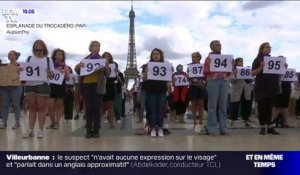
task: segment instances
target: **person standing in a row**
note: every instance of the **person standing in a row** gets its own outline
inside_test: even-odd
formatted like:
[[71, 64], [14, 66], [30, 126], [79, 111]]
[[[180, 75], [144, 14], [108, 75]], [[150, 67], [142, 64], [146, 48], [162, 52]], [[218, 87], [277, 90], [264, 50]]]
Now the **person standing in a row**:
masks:
[[[25, 88], [25, 95], [28, 103], [29, 113], [29, 129], [23, 134], [23, 138], [33, 137], [34, 133], [34, 128], [36, 120], [38, 114], [39, 129], [37, 133], [38, 138], [44, 138], [44, 133], [43, 131], [46, 120], [46, 110], [47, 100], [50, 95], [50, 86], [47, 79], [47, 81], [26, 81]], [[27, 62], [40, 62], [41, 65], [45, 65], [48, 79], [53, 75], [54, 67], [52, 60], [48, 56], [48, 50], [44, 41], [40, 40], [36, 40], [33, 45], [32, 49], [33, 55], [28, 57]], [[40, 71], [45, 71], [44, 69]], [[26, 70], [21, 70], [24, 71]]]
[[236, 79], [237, 75], [237, 71], [236, 66], [243, 66], [243, 58], [235, 58], [235, 62], [234, 69], [229, 79], [229, 80], [231, 84], [231, 102], [230, 109], [231, 127], [236, 129], [235, 122], [239, 118], [239, 114], [241, 114], [244, 121], [245, 121], [245, 126], [250, 128], [250, 124], [248, 123], [249, 117], [251, 114], [252, 103], [251, 96], [252, 89], [250, 85], [251, 81], [253, 80], [245, 79]]
[[66, 93], [66, 81], [70, 79], [70, 76], [68, 67], [65, 62], [66, 58], [66, 54], [64, 50], [60, 49], [55, 49], [53, 52], [52, 57], [51, 57], [54, 64], [54, 68], [59, 71], [65, 74], [64, 80], [63, 80], [62, 84], [58, 84], [50, 83], [50, 97], [47, 104], [48, 106], [48, 112], [50, 117], [51, 123], [52, 124], [46, 128], [49, 129], [58, 129], [60, 122], [60, 120], [64, 113], [64, 100]]
[[[157, 133], [159, 137], [163, 137], [164, 136], [163, 129], [163, 112], [166, 99], [167, 85], [167, 81], [153, 80], [147, 79], [148, 66], [147, 66], [143, 75], [143, 79], [148, 81], [147, 82], [146, 86], [147, 100], [147, 104], [149, 108], [150, 112], [150, 123], [151, 131], [150, 133], [151, 137], [156, 137]], [[150, 56], [150, 61], [148, 62], [165, 62], [164, 57], [163, 51], [157, 48], [154, 48], [151, 53]]]
[[261, 135], [265, 135], [266, 133], [270, 134], [274, 134], [278, 135], [279, 134], [272, 126], [271, 128], [272, 112], [272, 101], [273, 101], [277, 91], [279, 87], [279, 76], [276, 74], [265, 74], [263, 73], [263, 69], [265, 65], [264, 58], [264, 56], [270, 56], [271, 51], [271, 47], [269, 43], [265, 42], [260, 45], [259, 50], [257, 56], [253, 62], [251, 75], [256, 76], [255, 81], [254, 93], [255, 95], [255, 100], [258, 104], [258, 116], [261, 129], [259, 134]]
[[[216, 40], [214, 40], [210, 43], [210, 47], [212, 51], [206, 59], [204, 65], [204, 75], [206, 76], [207, 80], [207, 86], [206, 88], [208, 96], [208, 111], [207, 126], [207, 130], [209, 135], [213, 136], [217, 135], [218, 129], [218, 121], [219, 123], [219, 131], [221, 135], [228, 135], [227, 126], [227, 100], [229, 87], [229, 83], [228, 80], [231, 73], [227, 72], [214, 72], [210, 71], [210, 65], [211, 61], [210, 54], [221, 54], [221, 45], [220, 41]], [[232, 63], [227, 63], [230, 64]], [[218, 106], [218, 111], [217, 109]], [[216, 119], [218, 118], [219, 120]]]
[[[14, 108], [15, 118], [15, 123], [12, 127], [12, 129], [16, 129], [19, 128], [20, 124], [19, 120], [20, 120], [21, 107], [20, 106], [20, 101], [22, 90], [21, 84], [20, 80], [12, 75], [9, 78], [15, 79], [11, 82], [16, 82], [13, 84], [6, 84], [5, 86], [1, 86], [0, 89], [1, 99], [2, 103], [1, 108], [2, 116], [0, 116], [0, 129], [6, 128], [10, 105], [12, 101], [12, 103]], [[19, 65], [17, 61], [20, 55], [20, 53], [13, 50], [8, 53], [8, 58], [10, 62], [9, 64], [1, 65], [2, 66], [7, 66], [17, 70]]]
[[[102, 106], [104, 92], [100, 93], [98, 88], [103, 89], [105, 89], [106, 84], [104, 75], [108, 76], [109, 74], [109, 64], [106, 60], [105, 66], [99, 70], [92, 73], [88, 75], [81, 77], [83, 78], [82, 82], [78, 82], [78, 83], [82, 83], [82, 90], [84, 97], [84, 101], [86, 108], [86, 118], [87, 122], [86, 125], [87, 131], [85, 137], [88, 138], [99, 138], [100, 120], [101, 116], [100, 109], [101, 104]], [[84, 59], [104, 59], [99, 55], [100, 49], [100, 42], [96, 41], [91, 41], [89, 48], [90, 54]], [[86, 66], [82, 63], [80, 63], [75, 66], [75, 70], [80, 76], [80, 68]]]

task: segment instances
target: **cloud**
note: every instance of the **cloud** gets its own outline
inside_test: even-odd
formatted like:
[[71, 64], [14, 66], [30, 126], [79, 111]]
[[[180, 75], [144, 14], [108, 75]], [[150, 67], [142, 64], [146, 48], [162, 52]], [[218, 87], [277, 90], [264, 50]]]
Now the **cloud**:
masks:
[[[300, 43], [299, 23], [300, 17], [297, 12], [300, 6], [300, 2], [285, 1], [284, 3], [271, 1], [246, 2], [232, 1], [223, 2], [211, 1], [134, 1], [135, 15], [135, 31], [136, 55], [138, 67], [148, 61], [151, 50], [156, 47], [160, 48], [164, 51], [166, 59], [170, 60], [175, 66], [180, 63], [187, 63], [191, 61], [190, 54], [195, 51], [199, 51], [204, 59], [210, 51], [209, 44], [211, 40], [217, 39], [221, 41], [223, 53], [243, 57], [245, 64], [251, 65], [261, 43], [269, 40], [272, 46], [272, 55], [285, 55], [288, 59], [288, 63], [300, 70], [300, 65], [298, 59], [300, 55], [299, 47]], [[19, 22], [28, 23], [84, 23], [87, 27], [80, 29], [33, 29], [29, 35], [6, 35], [5, 20], [0, 15], [0, 54], [6, 56], [8, 51], [13, 49], [22, 52], [20, 60], [24, 59], [31, 54], [32, 43], [37, 39], [44, 39], [51, 53], [54, 48], [63, 48], [68, 55], [67, 62], [73, 66], [79, 62], [88, 53], [88, 46], [91, 40], [97, 40], [101, 42], [101, 54], [105, 51], [111, 52], [114, 58], [119, 64], [121, 70], [125, 70], [128, 49], [129, 21], [130, 1], [72, 1], [67, 2], [57, 1], [53, 2], [49, 1], [43, 2], [38, 1], [32, 2], [23, 1], [18, 2], [12, 1], [8, 2], [0, 2], [1, 8], [37, 8], [37, 15], [22, 15], [18, 17]]]
[[187, 55], [185, 54], [181, 54], [177, 52], [172, 49], [171, 44], [169, 38], [162, 38], [153, 37], [149, 38], [143, 43], [145, 50], [151, 52], [154, 48], [158, 48], [162, 50], [163, 51], [165, 56], [170, 59], [176, 59], [183, 58], [181, 57]]
[[250, 1], [252, 2], [247, 2], [242, 5], [242, 9], [245, 10], [254, 10], [264, 8], [271, 6], [273, 6], [283, 3], [283, 1]]

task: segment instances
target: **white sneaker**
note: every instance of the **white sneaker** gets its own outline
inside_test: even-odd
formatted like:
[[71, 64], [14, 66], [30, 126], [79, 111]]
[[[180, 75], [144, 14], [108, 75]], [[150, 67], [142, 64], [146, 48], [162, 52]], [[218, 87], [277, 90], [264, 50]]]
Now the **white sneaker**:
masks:
[[108, 123], [108, 122], [107, 118], [105, 121], [104, 119], [104, 123]]
[[28, 129], [23, 135], [23, 138], [33, 137], [34, 135], [34, 133], [32, 129]]
[[117, 123], [120, 124], [121, 122], [121, 120], [117, 120]]
[[161, 127], [158, 131], [158, 136], [160, 137], [164, 137], [163, 129]]
[[37, 138], [43, 138], [44, 136], [44, 132], [43, 131], [39, 129], [37, 133]]
[[150, 134], [151, 136], [152, 137], [156, 137], [156, 130], [154, 129], [152, 129]]

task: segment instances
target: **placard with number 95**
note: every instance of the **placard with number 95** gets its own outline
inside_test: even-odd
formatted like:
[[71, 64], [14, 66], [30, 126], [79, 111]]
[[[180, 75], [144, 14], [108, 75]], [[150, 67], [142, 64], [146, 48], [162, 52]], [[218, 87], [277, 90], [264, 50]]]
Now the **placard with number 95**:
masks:
[[284, 57], [273, 57], [265, 56], [264, 59], [265, 64], [263, 68], [263, 73], [268, 74], [284, 74], [286, 71], [285, 64], [286, 62], [286, 58]]

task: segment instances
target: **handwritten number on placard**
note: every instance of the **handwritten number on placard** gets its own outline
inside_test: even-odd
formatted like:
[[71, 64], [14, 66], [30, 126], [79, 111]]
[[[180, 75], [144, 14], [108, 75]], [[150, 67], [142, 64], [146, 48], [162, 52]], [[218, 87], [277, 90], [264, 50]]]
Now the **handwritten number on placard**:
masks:
[[[201, 73], [202, 69], [202, 67], [198, 66], [200, 67], [193, 67], [192, 71], [194, 75], [195, 74]], [[197, 68], [199, 68], [199, 73], [197, 69]]]
[[285, 78], [293, 78], [294, 71], [288, 72], [290, 71], [287, 71], [284, 77]]
[[225, 69], [227, 66], [227, 59], [225, 59], [221, 62], [222, 61], [218, 58], [216, 59], [215, 60], [215, 65], [213, 65], [217, 68], [221, 66], [223, 66]]
[[100, 67], [100, 63], [96, 63], [93, 65], [92, 63], [88, 63], [87, 66], [87, 72], [91, 72], [93, 70], [94, 66], [96, 67]]
[[59, 74], [53, 74], [50, 78], [50, 80], [54, 80], [53, 79], [57, 81], [59, 80], [60, 76]]
[[280, 61], [272, 61], [272, 60], [268, 62], [268, 69], [271, 70], [273, 69], [278, 70], [280, 69]]
[[163, 66], [159, 68], [158, 66], [154, 66], [153, 69], [153, 75], [156, 76], [160, 74], [161, 76], [165, 76], [166, 74], [166, 67], [163, 67]]
[[38, 66], [34, 69], [32, 67], [28, 66], [29, 67], [26, 67], [27, 76], [32, 76], [34, 72], [34, 70], [37, 72], [37, 76], [41, 75], [40, 74], [39, 70], [39, 66]]
[[241, 74], [240, 72], [241, 76], [246, 76], [244, 75], [249, 76], [250, 76], [250, 69], [241, 69]]
[[187, 81], [185, 77], [181, 78], [183, 77], [178, 77], [179, 81], [179, 85], [181, 82], [185, 83]]

